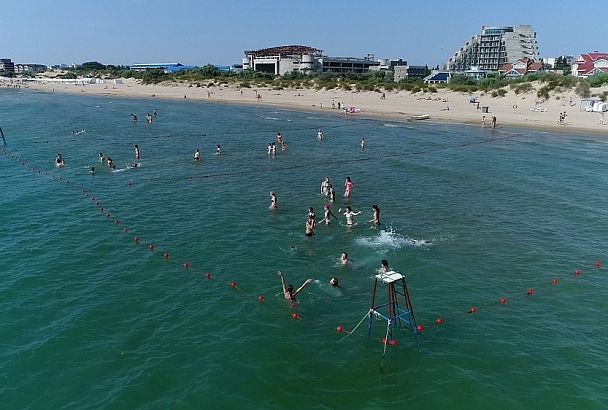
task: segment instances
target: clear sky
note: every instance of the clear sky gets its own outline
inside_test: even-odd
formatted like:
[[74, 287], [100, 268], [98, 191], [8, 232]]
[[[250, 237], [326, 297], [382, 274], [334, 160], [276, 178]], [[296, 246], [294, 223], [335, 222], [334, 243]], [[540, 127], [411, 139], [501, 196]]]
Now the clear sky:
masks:
[[481, 26], [531, 24], [536, 33], [541, 57], [556, 57], [562, 54], [574, 55], [595, 50], [608, 52], [608, 37], [605, 24], [608, 13], [608, 1], [576, 2], [561, 0], [511, 0], [495, 2], [438, 0], [432, 1], [392, 0], [377, 1], [309, 0], [104, 0], [0, 0], [0, 58], [11, 58], [15, 63], [68, 64], [95, 60], [107, 64], [125, 64], [159, 62], [179, 62], [190, 65], [241, 63], [244, 50], [294, 44], [306, 45], [321, 49], [329, 56], [361, 57], [370, 52], [378, 58], [403, 58], [411, 64], [435, 66], [442, 63], [471, 36], [479, 32]]

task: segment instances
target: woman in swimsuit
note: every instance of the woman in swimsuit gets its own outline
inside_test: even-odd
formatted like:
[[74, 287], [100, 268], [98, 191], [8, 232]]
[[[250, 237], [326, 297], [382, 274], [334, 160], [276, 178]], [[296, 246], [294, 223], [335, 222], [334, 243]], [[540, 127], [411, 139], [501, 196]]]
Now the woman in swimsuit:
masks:
[[330, 224], [331, 220], [330, 221], [330, 217], [334, 217], [336, 219], [338, 218], [332, 213], [330, 204], [326, 204], [324, 207], [324, 218], [318, 222], [320, 223], [324, 222], [326, 224]]
[[273, 191], [270, 192], [270, 197], [271, 201], [270, 204], [269, 209], [276, 210], [277, 208], [277, 200], [276, 193]]
[[281, 279], [281, 283], [283, 292], [285, 298], [291, 302], [296, 302], [296, 295], [310, 283], [313, 282], [313, 279], [307, 279], [297, 290], [293, 291], [293, 285], [289, 284], [287, 287], [285, 286], [284, 277], [283, 273], [279, 270], [278, 275]]
[[309, 237], [311, 237], [315, 234], [314, 230], [316, 226], [316, 223], [314, 217], [309, 217], [306, 222], [305, 229], [305, 235]]
[[375, 205], [372, 206], [373, 212], [373, 218], [368, 222], [372, 223], [377, 226], [378, 225], [380, 224], [379, 216], [380, 212], [378, 205], [373, 204]]
[[353, 212], [351, 207], [349, 206], [347, 206], [347, 208], [345, 212], [344, 211], [344, 215], [346, 219], [346, 225], [350, 227], [354, 225], [354, 216], [358, 215], [362, 212], [361, 211], [355, 212]]
[[349, 176], [347, 176], [345, 182], [345, 191], [344, 196], [345, 198], [349, 198], [351, 194], [353, 186], [353, 184]]

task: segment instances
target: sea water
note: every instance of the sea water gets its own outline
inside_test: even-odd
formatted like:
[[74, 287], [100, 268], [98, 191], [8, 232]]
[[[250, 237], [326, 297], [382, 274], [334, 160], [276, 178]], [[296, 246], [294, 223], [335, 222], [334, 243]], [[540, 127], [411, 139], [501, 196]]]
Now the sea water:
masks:
[[[3, 408], [388, 408], [605, 408], [608, 404], [608, 328], [606, 270], [593, 264], [608, 262], [605, 246], [608, 210], [605, 136], [425, 123], [405, 123], [341, 116], [330, 110], [303, 113], [262, 105], [254, 107], [199, 102], [60, 95], [0, 89], [0, 123], [8, 144], [0, 158], [0, 396]], [[386, 322], [373, 319], [370, 336], [366, 315], [370, 307], [373, 279], [382, 259], [406, 276], [417, 323], [425, 327], [421, 334], [397, 328], [383, 358]], [[319, 195], [320, 182], [328, 176], [338, 192], [331, 225], [320, 224], [311, 239], [303, 234], [308, 207], [313, 207], [319, 220], [327, 198]], [[309, 277], [315, 280], [298, 295], [299, 306], [292, 311], [282, 296], [278, 270], [296, 287]], [[280, 131], [289, 147], [269, 158], [265, 148]], [[348, 206], [361, 213], [350, 229], [338, 211]], [[346, 175], [355, 183], [351, 199], [341, 198]], [[373, 203], [381, 207], [381, 227], [370, 224]], [[131, 170], [134, 144], [141, 146], [140, 166]], [[278, 194], [278, 211], [268, 210], [270, 190]], [[114, 159], [116, 171], [99, 162], [99, 152]], [[337, 262], [341, 252], [348, 252], [352, 263], [344, 267]], [[61, 152], [66, 167], [56, 170], [53, 161]], [[340, 290], [327, 285], [331, 276], [340, 279]], [[377, 300], [386, 299], [386, 287], [378, 287]], [[324, 131], [324, 142], [315, 141], [318, 128]], [[201, 150], [201, 162], [192, 160], [196, 147]], [[144, 118], [158, 108], [151, 125]], [[224, 154], [213, 156], [218, 143]]]

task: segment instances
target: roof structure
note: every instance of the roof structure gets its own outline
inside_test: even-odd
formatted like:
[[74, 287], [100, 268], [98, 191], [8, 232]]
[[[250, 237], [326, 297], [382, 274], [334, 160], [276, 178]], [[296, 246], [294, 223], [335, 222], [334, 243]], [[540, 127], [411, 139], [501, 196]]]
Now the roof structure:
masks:
[[528, 58], [525, 58], [518, 60], [514, 63], [508, 63], [499, 68], [498, 72], [503, 75], [512, 77], [519, 76], [523, 76], [527, 74], [539, 72], [543, 68], [543, 64]]
[[577, 67], [576, 70], [578, 76], [586, 76], [594, 74], [598, 72], [608, 72], [608, 53], [592, 52], [594, 53], [588, 53], [582, 54], [576, 59], [574, 63]]
[[244, 51], [245, 55], [251, 55], [254, 57], [281, 56], [281, 57], [294, 55], [313, 54], [311, 55], [321, 56], [322, 50], [306, 46], [300, 45], [286, 45], [282, 46], [268, 48], [257, 50], [252, 50]]

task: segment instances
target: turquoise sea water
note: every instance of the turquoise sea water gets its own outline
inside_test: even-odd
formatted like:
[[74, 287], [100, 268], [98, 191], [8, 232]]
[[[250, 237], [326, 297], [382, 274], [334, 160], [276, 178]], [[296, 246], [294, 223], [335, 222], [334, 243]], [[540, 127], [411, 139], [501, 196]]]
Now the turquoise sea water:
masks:
[[[603, 136], [423, 123], [402, 123], [275, 109], [192, 102], [56, 95], [0, 89], [0, 123], [9, 145], [0, 157], [0, 408], [279, 408], [606, 408], [608, 404], [606, 237], [608, 230], [608, 201], [606, 197], [608, 140]], [[373, 276], [382, 258], [406, 275], [418, 323], [425, 327], [420, 337], [406, 330], [396, 332], [397, 345], [389, 348], [381, 366], [384, 323], [375, 320], [369, 337], [366, 322], [343, 341], [337, 325], [351, 331], [369, 309]], [[324, 201], [318, 194], [320, 182], [329, 175], [339, 195], [333, 213], [349, 204], [362, 213], [351, 231], [340, 222], [318, 227], [315, 238], [304, 237], [306, 209], [314, 207], [320, 220]], [[281, 295], [278, 269], [297, 287], [308, 277], [316, 280], [299, 295], [298, 321]], [[269, 159], [265, 148], [280, 130], [289, 148]], [[368, 225], [372, 204], [379, 204], [383, 224], [379, 230]], [[141, 145], [141, 169], [124, 169], [133, 159], [133, 144]], [[100, 151], [114, 159], [119, 172], [112, 172], [96, 160]], [[350, 201], [341, 198], [345, 176], [351, 176], [355, 187]], [[270, 190], [277, 192], [279, 211], [268, 211]], [[342, 250], [354, 261], [347, 268], [336, 263]], [[53, 165], [57, 152], [65, 157], [66, 167], [57, 171]], [[342, 290], [330, 289], [326, 282], [334, 275], [340, 279]], [[158, 108], [154, 124], [145, 123], [145, 114]], [[324, 128], [325, 142], [316, 143], [316, 129]], [[202, 163], [192, 161], [195, 148], [201, 148]], [[214, 157], [215, 145], [222, 144], [223, 156]], [[363, 152], [357, 147], [363, 135], [367, 144]], [[129, 120], [131, 112], [141, 119], [134, 125]], [[88, 175], [89, 166], [98, 168], [96, 176]]]

